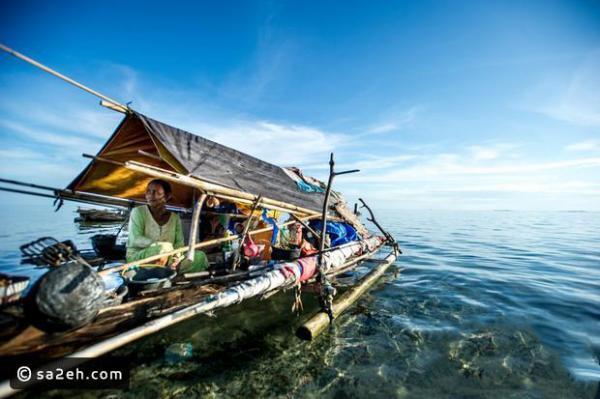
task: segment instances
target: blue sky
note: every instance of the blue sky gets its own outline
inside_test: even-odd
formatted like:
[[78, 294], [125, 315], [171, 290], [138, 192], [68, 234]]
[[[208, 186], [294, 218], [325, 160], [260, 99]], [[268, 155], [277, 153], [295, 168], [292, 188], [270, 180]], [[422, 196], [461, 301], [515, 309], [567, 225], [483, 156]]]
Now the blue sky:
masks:
[[[379, 208], [420, 209], [569, 209], [600, 210], [600, 1], [581, 1], [227, 2], [70, 2], [3, 1], [0, 6], [0, 41], [122, 102], [130, 101], [137, 111], [278, 164], [299, 166], [315, 177], [326, 178], [328, 153], [335, 152], [339, 168], [360, 168], [362, 173], [340, 177], [335, 184], [352, 202], [359, 194]], [[118, 123], [121, 115], [98, 106], [96, 99], [8, 55], [0, 53], [0, 176], [64, 187], [87, 163], [80, 153], [96, 153]], [[0, 200], [11, 200], [15, 196], [0, 193]]]

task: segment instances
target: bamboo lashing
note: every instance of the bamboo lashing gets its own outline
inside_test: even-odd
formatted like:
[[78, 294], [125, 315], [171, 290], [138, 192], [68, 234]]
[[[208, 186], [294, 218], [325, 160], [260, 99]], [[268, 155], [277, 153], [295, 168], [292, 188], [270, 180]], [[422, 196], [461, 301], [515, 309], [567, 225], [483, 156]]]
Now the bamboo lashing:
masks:
[[[332, 312], [334, 319], [344, 312], [350, 306], [376, 282], [396, 259], [396, 251], [394, 251], [385, 258], [383, 263], [374, 268], [359, 281], [358, 285], [351, 288], [334, 301], [332, 307]], [[330, 325], [329, 315], [325, 312], [321, 311], [314, 316], [296, 330], [296, 335], [300, 338], [306, 340], [312, 340]]]
[[16, 57], [61, 79], [107, 102], [111, 104], [109, 106], [101, 102], [102, 105], [119, 112], [125, 113], [129, 112], [129, 107], [118, 102], [72, 79], [40, 63], [0, 43], [0, 49]]
[[[357, 263], [367, 259], [371, 257], [380, 250], [383, 245], [384, 244], [380, 244], [371, 251], [367, 253], [354, 258], [348, 261], [335, 269], [325, 273], [327, 277], [333, 277], [339, 274], [346, 272], [351, 269], [353, 265]], [[328, 248], [323, 251], [323, 253], [332, 252], [330, 251], [341, 249], [345, 247], [350, 246], [354, 244], [354, 241], [349, 243], [345, 244], [335, 247]], [[315, 276], [309, 280], [308, 283], [316, 282], [316, 276]], [[318, 256], [320, 253], [316, 253], [306, 257], [314, 256]]]
[[366, 254], [361, 255], [343, 264], [341, 267], [337, 268], [331, 272], [325, 274], [329, 277], [333, 277], [346, 272], [352, 268], [355, 264], [362, 261], [367, 260], [373, 256], [382, 246], [380, 245], [373, 251]]

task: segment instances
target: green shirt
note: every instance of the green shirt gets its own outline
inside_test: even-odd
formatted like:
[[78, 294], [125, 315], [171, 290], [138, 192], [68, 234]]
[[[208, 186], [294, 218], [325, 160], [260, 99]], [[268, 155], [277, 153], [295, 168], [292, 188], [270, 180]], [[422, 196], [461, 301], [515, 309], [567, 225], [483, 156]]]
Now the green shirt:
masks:
[[127, 257], [129, 258], [138, 252], [157, 242], [168, 242], [172, 244], [175, 249], [184, 246], [184, 240], [181, 220], [177, 214], [171, 213], [168, 222], [162, 226], [157, 223], [152, 216], [148, 206], [144, 205], [135, 208], [131, 211], [128, 228]]

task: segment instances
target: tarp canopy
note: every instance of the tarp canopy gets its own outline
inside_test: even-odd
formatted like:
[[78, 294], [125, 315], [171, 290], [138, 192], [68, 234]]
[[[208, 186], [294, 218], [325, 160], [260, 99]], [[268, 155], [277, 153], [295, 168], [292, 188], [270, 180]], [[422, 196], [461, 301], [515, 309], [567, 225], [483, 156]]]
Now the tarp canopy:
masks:
[[[98, 157], [119, 162], [136, 161], [194, 177], [251, 194], [258, 195], [316, 211], [321, 210], [324, 198], [323, 193], [311, 193], [300, 190], [295, 182], [279, 167], [223, 145], [152, 119], [141, 114], [133, 112], [125, 116], [116, 130], [99, 152]], [[147, 183], [155, 177], [133, 171], [118, 165], [94, 159], [75, 179], [67, 189], [129, 199], [144, 200], [144, 194]], [[191, 208], [193, 199], [198, 196], [191, 187], [172, 183], [174, 198], [170, 205]], [[140, 154], [140, 150], [151, 155]]]

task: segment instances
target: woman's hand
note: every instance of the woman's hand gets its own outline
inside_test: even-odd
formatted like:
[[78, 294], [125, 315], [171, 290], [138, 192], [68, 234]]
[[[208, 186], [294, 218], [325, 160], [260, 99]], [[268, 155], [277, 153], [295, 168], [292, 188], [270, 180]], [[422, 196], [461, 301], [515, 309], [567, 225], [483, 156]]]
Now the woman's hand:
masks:
[[179, 273], [181, 271], [189, 270], [190, 267], [192, 263], [193, 262], [189, 261], [186, 257], [182, 257], [178, 259], [177, 258], [171, 263], [170, 267], [172, 270], [176, 270]]

